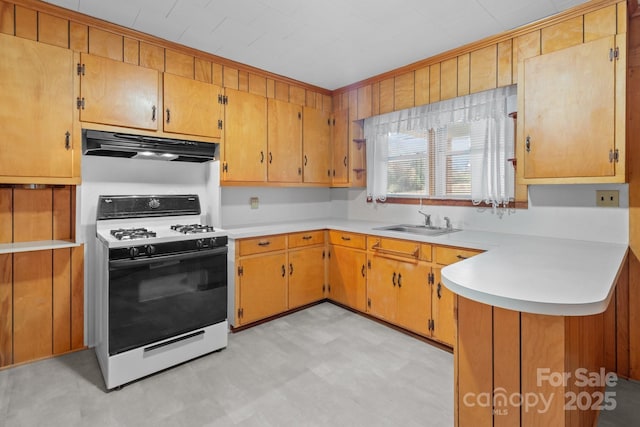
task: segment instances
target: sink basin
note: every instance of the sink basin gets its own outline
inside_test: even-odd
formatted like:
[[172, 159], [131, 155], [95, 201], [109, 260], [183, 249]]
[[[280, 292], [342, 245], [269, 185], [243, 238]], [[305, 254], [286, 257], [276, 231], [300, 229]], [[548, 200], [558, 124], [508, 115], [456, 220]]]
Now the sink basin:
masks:
[[401, 225], [396, 225], [374, 228], [377, 230], [393, 231], [414, 234], [429, 236], [434, 236], [460, 231], [459, 229], [449, 229], [442, 227], [427, 226], [423, 225], [399, 224]]

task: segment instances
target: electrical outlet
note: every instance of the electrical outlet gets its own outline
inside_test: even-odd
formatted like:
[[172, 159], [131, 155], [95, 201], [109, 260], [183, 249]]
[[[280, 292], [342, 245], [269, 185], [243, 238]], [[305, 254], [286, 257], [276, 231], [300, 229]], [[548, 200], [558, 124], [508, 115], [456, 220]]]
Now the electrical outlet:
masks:
[[250, 205], [251, 209], [258, 209], [259, 207], [259, 198], [257, 197], [251, 197], [250, 200]]
[[596, 205], [602, 207], [619, 207], [619, 190], [596, 190]]

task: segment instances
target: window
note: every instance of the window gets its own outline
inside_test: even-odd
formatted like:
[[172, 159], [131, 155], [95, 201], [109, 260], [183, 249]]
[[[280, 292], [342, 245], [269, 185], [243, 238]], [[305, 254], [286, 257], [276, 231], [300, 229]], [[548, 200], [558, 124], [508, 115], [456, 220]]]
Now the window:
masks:
[[384, 115], [365, 120], [365, 134], [372, 152], [368, 152], [369, 160], [368, 193], [375, 200], [384, 201], [388, 197], [412, 197], [444, 199], [470, 200], [477, 204], [503, 205], [514, 199], [514, 169], [508, 161], [514, 154], [514, 120], [508, 117], [506, 98], [515, 95], [515, 85], [477, 94]]

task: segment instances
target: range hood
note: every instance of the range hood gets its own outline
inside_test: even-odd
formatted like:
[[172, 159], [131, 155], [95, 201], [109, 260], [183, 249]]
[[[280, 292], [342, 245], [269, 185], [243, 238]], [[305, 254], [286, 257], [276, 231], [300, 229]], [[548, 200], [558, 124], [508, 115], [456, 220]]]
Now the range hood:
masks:
[[169, 161], [200, 162], [206, 162], [215, 159], [215, 152], [218, 144], [177, 139], [148, 136], [82, 129], [82, 138], [83, 154], [87, 155]]

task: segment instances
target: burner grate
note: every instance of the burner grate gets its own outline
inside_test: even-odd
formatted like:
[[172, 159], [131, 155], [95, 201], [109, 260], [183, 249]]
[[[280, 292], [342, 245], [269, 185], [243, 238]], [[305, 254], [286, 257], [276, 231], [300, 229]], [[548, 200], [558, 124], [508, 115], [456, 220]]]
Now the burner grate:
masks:
[[129, 240], [147, 238], [156, 237], [156, 232], [149, 230], [146, 228], [120, 228], [118, 229], [110, 230], [110, 234], [114, 236], [118, 240]]
[[183, 234], [195, 234], [200, 233], [211, 232], [215, 231], [213, 226], [198, 224], [191, 224], [187, 225], [181, 224], [176, 224], [169, 227], [173, 230], [179, 232]]

